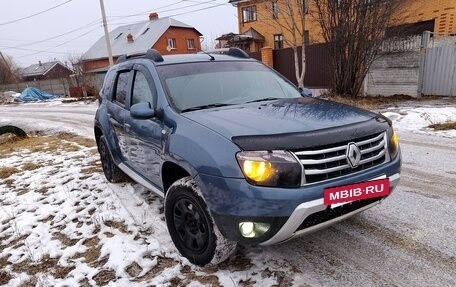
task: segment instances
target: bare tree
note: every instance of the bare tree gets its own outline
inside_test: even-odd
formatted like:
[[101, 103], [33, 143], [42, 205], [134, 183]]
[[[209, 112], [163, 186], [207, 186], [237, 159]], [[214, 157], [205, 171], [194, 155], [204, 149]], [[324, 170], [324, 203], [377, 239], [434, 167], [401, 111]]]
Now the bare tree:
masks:
[[6, 84], [13, 83], [17, 82], [19, 78], [18, 73], [18, 69], [17, 67], [10, 57], [6, 56], [0, 52], [0, 84]]
[[362, 87], [363, 81], [371, 65], [380, 51], [381, 45], [385, 37], [385, 30], [390, 25], [392, 16], [395, 10], [399, 8], [401, 0], [313, 0], [315, 4], [315, 13], [317, 20], [321, 26], [324, 39], [328, 44], [332, 67], [333, 75], [333, 91], [340, 95], [348, 95], [354, 97], [358, 95]]
[[74, 76], [71, 76], [71, 80], [70, 82], [73, 87], [79, 88], [82, 93], [82, 97], [97, 97], [98, 95], [99, 89], [95, 74], [86, 73], [86, 72], [82, 63], [83, 59], [82, 55], [77, 55], [73, 54], [68, 56], [67, 60], [71, 65], [74, 72]]
[[[293, 50], [293, 55], [295, 72], [295, 76], [299, 87], [304, 87], [304, 81], [306, 66], [305, 46], [307, 43], [308, 34], [306, 30], [305, 20], [307, 12], [307, 0], [265, 0], [266, 11], [272, 13], [261, 18], [271, 19], [275, 27], [279, 28], [285, 44]], [[301, 52], [301, 62], [299, 59], [299, 47], [302, 47]]]

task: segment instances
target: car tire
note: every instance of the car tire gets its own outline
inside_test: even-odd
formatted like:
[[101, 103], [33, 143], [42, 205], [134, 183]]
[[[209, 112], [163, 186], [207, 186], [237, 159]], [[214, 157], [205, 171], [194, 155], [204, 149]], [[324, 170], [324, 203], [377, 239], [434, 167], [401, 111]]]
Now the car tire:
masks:
[[165, 202], [165, 216], [168, 229], [171, 237], [178, 251], [192, 263], [199, 266], [216, 265], [224, 261], [235, 251], [237, 244], [223, 237], [213, 220], [202, 196], [199, 188], [195, 181], [190, 177], [185, 177], [173, 183], [166, 193]]
[[98, 143], [98, 149], [99, 153], [103, 171], [106, 178], [109, 182], [115, 183], [124, 182], [128, 180], [127, 175], [114, 163], [104, 136], [101, 136]]

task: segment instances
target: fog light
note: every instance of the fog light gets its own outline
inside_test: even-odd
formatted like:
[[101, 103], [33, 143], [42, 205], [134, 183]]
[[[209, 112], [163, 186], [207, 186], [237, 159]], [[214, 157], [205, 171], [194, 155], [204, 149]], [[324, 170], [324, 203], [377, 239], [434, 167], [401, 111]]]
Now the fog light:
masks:
[[241, 222], [240, 224], [239, 222], [239, 229], [241, 233], [242, 236], [246, 238], [251, 238], [258, 237], [262, 235], [268, 231], [270, 227], [270, 224], [266, 223], [245, 222]]

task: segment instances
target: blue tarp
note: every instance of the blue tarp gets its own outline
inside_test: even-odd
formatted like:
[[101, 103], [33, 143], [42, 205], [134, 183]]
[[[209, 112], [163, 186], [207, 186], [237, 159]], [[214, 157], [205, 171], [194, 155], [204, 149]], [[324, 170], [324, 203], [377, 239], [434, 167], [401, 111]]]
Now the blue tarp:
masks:
[[53, 95], [33, 87], [29, 87], [29, 88], [24, 89], [20, 96], [16, 97], [14, 101], [26, 102], [37, 101], [41, 101], [48, 100], [56, 98], [57, 97]]

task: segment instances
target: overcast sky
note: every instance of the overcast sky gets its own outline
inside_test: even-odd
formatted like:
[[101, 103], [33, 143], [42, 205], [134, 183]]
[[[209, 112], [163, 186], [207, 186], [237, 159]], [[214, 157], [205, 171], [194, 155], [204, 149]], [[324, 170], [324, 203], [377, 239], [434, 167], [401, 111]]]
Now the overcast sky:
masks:
[[[40, 60], [44, 62], [55, 58], [64, 62], [72, 55], [79, 55], [89, 49], [92, 44], [104, 35], [101, 19], [100, 0], [16, 0], [12, 1], [0, 0], [0, 51], [5, 55], [12, 57], [14, 62], [23, 67], [36, 63]], [[121, 25], [128, 24], [148, 19], [148, 14], [153, 11], [157, 12], [160, 18], [170, 16], [185, 23], [193, 26], [203, 34], [205, 38], [204, 44], [211, 46], [213, 39], [225, 33], [238, 32], [236, 9], [225, 0], [104, 0], [105, 9], [108, 21], [108, 26], [110, 31]]]

